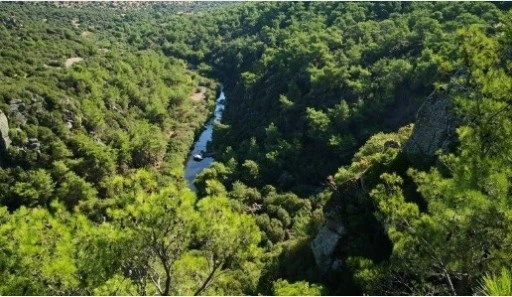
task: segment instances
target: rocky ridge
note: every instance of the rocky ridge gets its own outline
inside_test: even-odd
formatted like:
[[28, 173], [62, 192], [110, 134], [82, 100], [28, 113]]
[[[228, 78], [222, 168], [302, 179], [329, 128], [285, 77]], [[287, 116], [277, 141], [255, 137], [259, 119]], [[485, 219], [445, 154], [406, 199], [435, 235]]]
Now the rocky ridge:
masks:
[[[412, 167], [421, 168], [426, 168], [435, 164], [438, 150], [445, 152], [449, 151], [457, 139], [456, 130], [461, 120], [455, 115], [453, 103], [450, 97], [444, 94], [432, 93], [417, 112], [415, 125], [411, 136], [401, 149], [401, 153]], [[345, 205], [344, 201], [352, 199], [360, 199], [361, 195], [367, 196], [370, 190], [365, 187], [365, 173], [358, 177], [350, 180], [337, 187], [324, 207], [325, 223], [311, 243], [311, 247], [318, 270], [323, 274], [330, 272], [336, 272], [342, 270], [342, 261], [337, 252], [345, 243], [345, 227], [341, 219]]]
[[8, 149], [11, 143], [11, 141], [8, 135], [9, 129], [8, 121], [6, 116], [2, 110], [0, 110], [0, 154], [2, 154], [6, 153], [7, 149]]

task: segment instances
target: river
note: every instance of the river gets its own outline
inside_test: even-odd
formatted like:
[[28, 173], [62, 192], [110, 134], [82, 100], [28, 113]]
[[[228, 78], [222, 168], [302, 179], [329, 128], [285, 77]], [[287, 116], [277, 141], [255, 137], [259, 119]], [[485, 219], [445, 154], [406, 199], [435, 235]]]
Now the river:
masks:
[[193, 156], [197, 154], [203, 155], [206, 151], [206, 147], [208, 142], [212, 139], [212, 135], [214, 123], [221, 120], [224, 109], [225, 96], [222, 86], [221, 88], [219, 96], [216, 101], [215, 109], [213, 115], [210, 119], [206, 124], [204, 129], [197, 140], [194, 144], [193, 148], [190, 152], [186, 165], [185, 170], [185, 177], [188, 185], [191, 190], [196, 191], [196, 187], [192, 184], [196, 176], [204, 169], [209, 166], [214, 161], [214, 157], [204, 157], [204, 159], [200, 161], [194, 160]]

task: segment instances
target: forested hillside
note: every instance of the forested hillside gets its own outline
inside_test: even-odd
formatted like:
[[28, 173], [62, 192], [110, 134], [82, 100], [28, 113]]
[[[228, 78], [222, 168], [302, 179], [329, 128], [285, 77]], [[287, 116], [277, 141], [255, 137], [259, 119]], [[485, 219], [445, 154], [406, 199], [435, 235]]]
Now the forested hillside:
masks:
[[[258, 295], [470, 295], [474, 294], [511, 295], [512, 208], [511, 183], [512, 12], [507, 2], [366, 2], [180, 3], [83, 4], [68, 2], [57, 5], [49, 3], [0, 3], [0, 270], [0, 295]], [[195, 137], [211, 114], [220, 82], [228, 98], [221, 122], [216, 123], [209, 151], [217, 161], [197, 175], [195, 194], [184, 182], [184, 164]]]
[[[1, 295], [148, 294], [188, 294], [204, 292], [223, 294], [226, 280], [233, 285], [247, 258], [256, 253], [259, 234], [253, 219], [237, 211], [224, 197], [211, 197], [198, 203], [183, 182], [183, 164], [196, 131], [207, 118], [216, 90], [216, 83], [188, 69], [186, 61], [165, 56], [160, 50], [133, 45], [132, 25], [145, 18], [133, 12], [123, 15], [117, 10], [58, 8], [40, 4], [3, 4], [1, 8], [1, 79], [0, 99], [2, 144], [0, 178], [1, 227], [0, 252]], [[225, 271], [217, 287], [210, 286], [211, 277]], [[200, 100], [190, 100], [197, 90], [201, 90]], [[227, 235], [225, 221], [234, 222]], [[237, 287], [230, 292], [242, 292]], [[199, 219], [214, 216], [205, 221]]]

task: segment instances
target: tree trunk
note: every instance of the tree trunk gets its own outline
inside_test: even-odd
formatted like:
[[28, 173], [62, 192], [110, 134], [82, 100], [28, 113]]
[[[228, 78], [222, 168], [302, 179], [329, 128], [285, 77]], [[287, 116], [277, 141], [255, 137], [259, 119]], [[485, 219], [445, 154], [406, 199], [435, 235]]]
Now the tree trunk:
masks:
[[218, 265], [214, 263], [214, 265], [213, 269], [208, 276], [201, 286], [194, 294], [194, 296], [197, 296], [201, 294], [204, 289], [208, 286], [216, 271], [221, 265], [222, 264], [218, 264]]

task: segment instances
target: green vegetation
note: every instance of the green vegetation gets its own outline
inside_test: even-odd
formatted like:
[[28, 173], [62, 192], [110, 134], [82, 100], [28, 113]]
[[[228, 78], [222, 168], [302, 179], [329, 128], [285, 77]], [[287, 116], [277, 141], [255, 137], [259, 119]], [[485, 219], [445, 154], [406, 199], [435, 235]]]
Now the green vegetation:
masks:
[[[329, 294], [414, 295], [511, 295], [511, 238], [512, 132], [511, 102], [512, 88], [512, 16], [509, 3], [382, 2], [291, 2], [283, 3], [88, 4], [0, 3], [0, 109], [7, 119], [8, 127], [0, 120], [0, 295], [322, 295]], [[184, 182], [184, 164], [195, 137], [211, 113], [219, 81], [223, 83], [228, 103], [221, 122], [216, 123], [210, 148], [217, 160], [196, 177], [194, 194]]]
[[482, 295], [493, 296], [504, 296], [512, 294], [512, 276], [509, 270], [503, 268], [500, 275], [492, 276], [493, 275], [488, 275], [484, 277], [482, 287]]
[[321, 296], [324, 292], [322, 287], [315, 285], [310, 286], [307, 282], [298, 282], [293, 284], [289, 284], [286, 280], [279, 280], [274, 283], [274, 292], [273, 292], [275, 296], [300, 296], [304, 295], [313, 296]]

